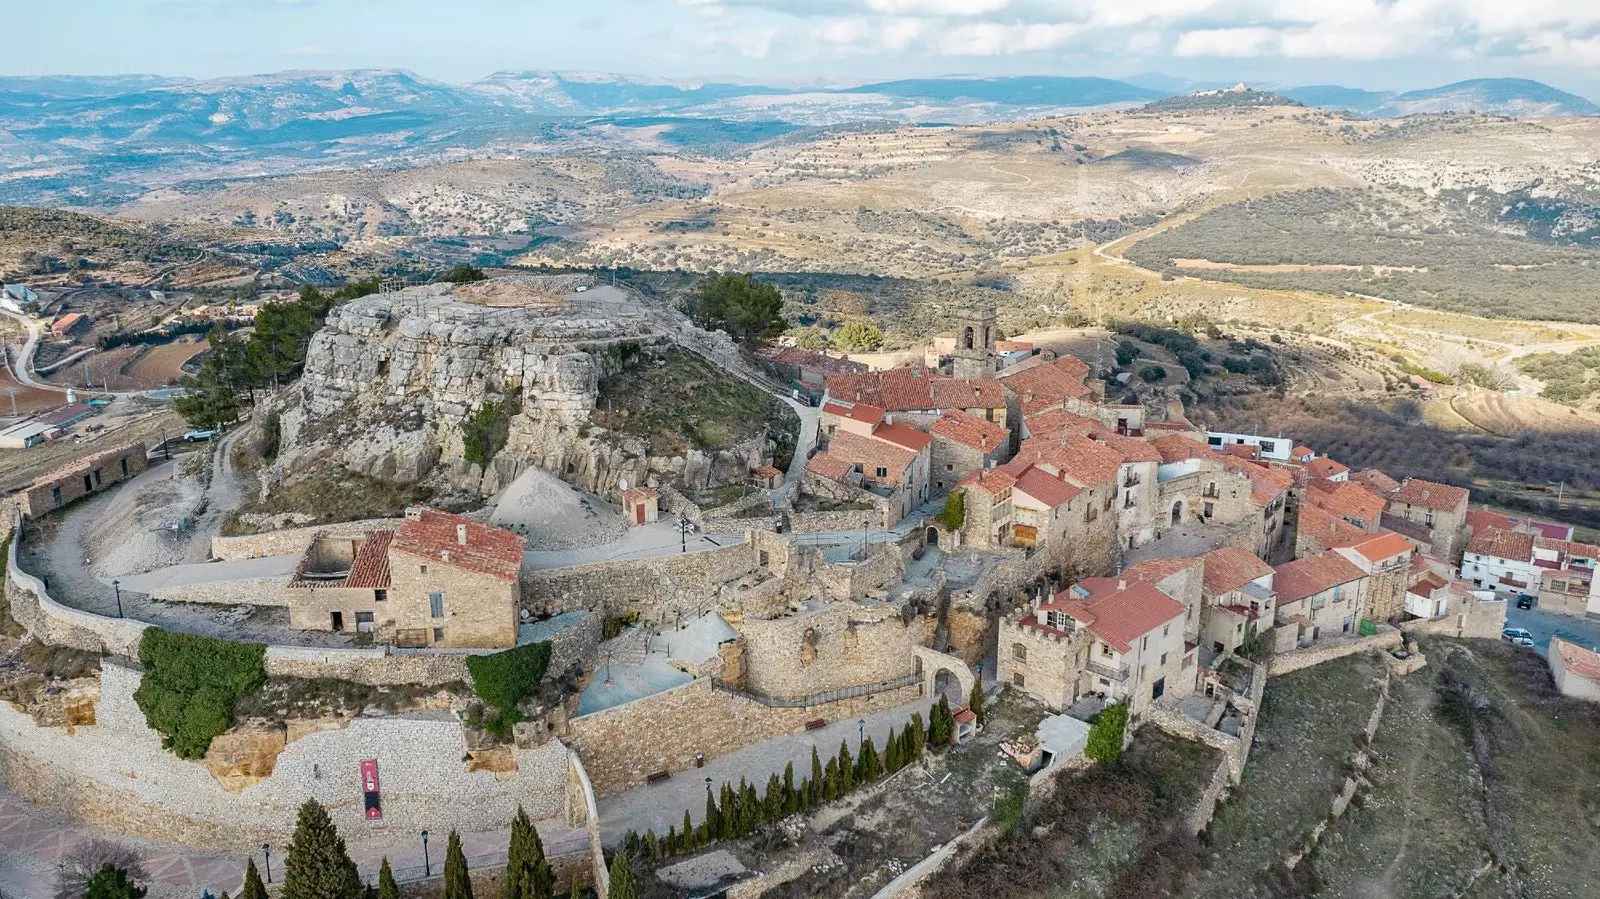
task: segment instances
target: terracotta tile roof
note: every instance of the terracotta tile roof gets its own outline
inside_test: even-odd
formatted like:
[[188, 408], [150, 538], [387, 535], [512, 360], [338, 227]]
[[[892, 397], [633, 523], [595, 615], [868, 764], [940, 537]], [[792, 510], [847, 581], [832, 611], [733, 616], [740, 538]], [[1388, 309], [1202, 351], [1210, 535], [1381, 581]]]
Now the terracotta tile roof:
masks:
[[825, 413], [862, 422], [871, 425], [881, 422], [885, 416], [885, 409], [866, 403], [854, 403], [847, 401], [838, 401], [830, 400], [824, 404], [821, 410]]
[[[1185, 615], [1186, 609], [1184, 605], [1145, 581], [1127, 583], [1123, 589], [1117, 589], [1117, 578], [1087, 579], [1058, 594], [1050, 601], [1039, 606], [1042, 611], [1060, 610], [1085, 623], [1089, 631], [1120, 653], [1130, 652], [1139, 638]], [[1088, 592], [1086, 597], [1076, 592], [1077, 587]]]
[[1550, 652], [1560, 654], [1561, 666], [1566, 674], [1592, 680], [1600, 680], [1600, 655], [1593, 649], [1584, 647], [1553, 636], [1550, 642]]
[[1386, 503], [1384, 499], [1359, 485], [1347, 482], [1315, 484], [1305, 494], [1306, 503], [1321, 509], [1353, 523], [1360, 522], [1361, 527], [1376, 527], [1381, 519]]
[[1009, 429], [964, 411], [952, 410], [943, 413], [930, 429], [932, 435], [975, 449], [987, 455], [1009, 439]]
[[994, 469], [973, 473], [963, 480], [959, 486], [966, 488], [978, 489], [992, 496], [1003, 490], [1014, 487], [1017, 482], [1017, 475], [1002, 466]]
[[75, 312], [69, 312], [54, 321], [50, 327], [51, 331], [58, 335], [67, 333], [79, 323], [84, 320], [85, 316], [81, 313]]
[[[393, 550], [457, 568], [473, 571], [512, 582], [518, 578], [523, 560], [524, 542], [521, 537], [510, 531], [433, 509], [424, 508], [419, 510], [408, 510], [406, 519], [394, 533], [391, 545]], [[460, 542], [458, 528], [465, 528], [466, 543]]]
[[1002, 352], [1019, 351], [1025, 350], [1030, 351], [1034, 349], [1033, 343], [1010, 340], [997, 340], [995, 344], [995, 349]]
[[1415, 478], [1407, 478], [1389, 498], [1391, 502], [1401, 502], [1420, 507], [1444, 511], [1449, 511], [1464, 507], [1469, 499], [1469, 493], [1466, 489], [1422, 480]]
[[956, 709], [952, 714], [953, 720], [959, 724], [973, 724], [977, 722], [977, 715], [968, 706], [964, 705]]
[[889, 412], [938, 410], [950, 408], [1005, 408], [1005, 391], [998, 382], [988, 379], [971, 382], [935, 375], [919, 365], [858, 374], [838, 373], [825, 376], [825, 386], [830, 399], [875, 405]]
[[1172, 463], [1192, 458], [1214, 455], [1209, 446], [1186, 436], [1174, 434], [1157, 437], [1149, 441], [1159, 454], [1163, 463]]
[[350, 588], [387, 588], [390, 584], [390, 569], [388, 551], [395, 533], [385, 530], [371, 533], [361, 543], [354, 557], [351, 568], [343, 586]]
[[[902, 483], [906, 473], [916, 457], [916, 453], [888, 440], [856, 434], [851, 432], [841, 432], [834, 435], [826, 452], [812, 459], [813, 464], [822, 455], [830, 456], [851, 466], [860, 463], [864, 475], [875, 480]], [[886, 469], [886, 474], [880, 477], [875, 473], [878, 468]]]
[[1567, 556], [1589, 559], [1600, 558], [1600, 547], [1590, 544], [1567, 540], [1552, 539], [1535, 535], [1534, 545], [1541, 549], [1556, 551]]
[[1301, 506], [1298, 514], [1297, 535], [1314, 541], [1325, 550], [1352, 545], [1366, 539], [1370, 535], [1342, 518], [1307, 502]]
[[1170, 557], [1149, 559], [1128, 568], [1118, 576], [1128, 581], [1136, 580], [1157, 583], [1195, 566], [1204, 564], [1204, 557]]
[[1111, 449], [1120, 454], [1126, 462], [1142, 462], [1159, 464], [1162, 460], [1158, 451], [1145, 439], [1120, 435], [1102, 426], [1095, 432], [1095, 438]]
[[1415, 544], [1404, 536], [1389, 532], [1368, 538], [1349, 547], [1353, 551], [1370, 561], [1375, 562], [1401, 555], [1409, 555], [1415, 548]]
[[772, 465], [764, 465], [756, 471], [756, 475], [763, 478], [781, 477], [784, 473]]
[[1313, 478], [1325, 480], [1350, 472], [1348, 467], [1328, 457], [1318, 457], [1307, 463], [1306, 468]]
[[1386, 494], [1398, 488], [1399, 483], [1382, 471], [1375, 469], [1367, 469], [1350, 474], [1350, 481], [1361, 485], [1377, 494]]
[[1298, 457], [1315, 456], [1315, 451], [1308, 447], [1301, 445], [1295, 445], [1290, 452], [1293, 457]]
[[1224, 447], [1218, 447], [1216, 451], [1232, 457], [1253, 461], [1260, 458], [1260, 450], [1257, 446], [1246, 444], [1231, 444]]
[[1513, 530], [1516, 526], [1516, 521], [1509, 516], [1483, 509], [1469, 509], [1466, 514], [1465, 521], [1467, 526], [1475, 532], [1487, 528], [1495, 528], [1503, 530]]
[[1001, 371], [997, 375], [1007, 388], [1024, 400], [1043, 398], [1061, 399], [1071, 397], [1079, 398], [1092, 395], [1094, 391], [1084, 384], [1089, 371], [1087, 364], [1072, 356], [1065, 355], [1048, 362], [1041, 357], [1033, 357]]
[[835, 357], [821, 351], [808, 350], [797, 347], [774, 347], [763, 347], [755, 352], [757, 356], [779, 365], [784, 365], [828, 373], [859, 373], [868, 370], [865, 365], [842, 358]]
[[1532, 560], [1535, 540], [1534, 535], [1524, 532], [1491, 528], [1475, 531], [1470, 539], [1466, 548], [1467, 552], [1490, 557], [1527, 562]]
[[931, 442], [931, 438], [928, 434], [905, 425], [899, 424], [881, 424], [874, 428], [872, 436], [878, 439], [887, 441], [915, 453], [928, 446]]
[[1274, 586], [1281, 605], [1295, 602], [1323, 592], [1339, 585], [1359, 580], [1365, 576], [1361, 569], [1334, 551], [1299, 559], [1275, 567]]
[[1240, 589], [1256, 579], [1273, 573], [1274, 569], [1250, 551], [1239, 546], [1227, 546], [1210, 551], [1201, 557], [1205, 567], [1203, 581], [1206, 592], [1214, 596]]
[[1036, 467], [1029, 467], [1015, 482], [1014, 492], [1020, 492], [1037, 500], [1048, 508], [1053, 509], [1065, 504], [1075, 498], [1083, 492], [1081, 487], [1077, 486]]
[[805, 467], [805, 471], [830, 480], [841, 481], [853, 470], [852, 463], [825, 453], [820, 453], [810, 458]]
[[1094, 440], [1086, 438], [1070, 439], [1064, 443], [1046, 438], [1023, 441], [1017, 458], [1054, 467], [1071, 481], [1086, 487], [1112, 482], [1117, 478], [1123, 459], [1118, 452]]
[[634, 487], [621, 491], [620, 496], [624, 503], [630, 505], [653, 499], [659, 499], [660, 495], [658, 491], [648, 487]]

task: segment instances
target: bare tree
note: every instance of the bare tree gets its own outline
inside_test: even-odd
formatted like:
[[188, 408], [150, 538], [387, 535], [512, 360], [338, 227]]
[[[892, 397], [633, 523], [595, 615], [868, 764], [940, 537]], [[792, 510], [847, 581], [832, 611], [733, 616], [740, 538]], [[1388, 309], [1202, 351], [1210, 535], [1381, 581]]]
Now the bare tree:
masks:
[[58, 869], [54, 899], [82, 899], [87, 889], [89, 881], [106, 863], [127, 871], [130, 881], [142, 884], [148, 877], [142, 854], [132, 847], [107, 839], [91, 837], [79, 841], [63, 854]]

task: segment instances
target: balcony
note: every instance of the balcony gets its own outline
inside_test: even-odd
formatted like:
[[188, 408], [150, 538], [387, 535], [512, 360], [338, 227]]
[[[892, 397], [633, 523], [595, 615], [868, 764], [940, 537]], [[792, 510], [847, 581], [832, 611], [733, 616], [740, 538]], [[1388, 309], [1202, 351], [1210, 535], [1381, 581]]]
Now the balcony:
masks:
[[1130, 673], [1129, 666], [1114, 666], [1091, 660], [1087, 665], [1088, 670], [1097, 675], [1118, 682], [1126, 681]]
[[1220, 492], [1218, 488], [1214, 486], [1209, 486], [1203, 490], [1201, 496], [1206, 499], [1216, 499], [1220, 498]]

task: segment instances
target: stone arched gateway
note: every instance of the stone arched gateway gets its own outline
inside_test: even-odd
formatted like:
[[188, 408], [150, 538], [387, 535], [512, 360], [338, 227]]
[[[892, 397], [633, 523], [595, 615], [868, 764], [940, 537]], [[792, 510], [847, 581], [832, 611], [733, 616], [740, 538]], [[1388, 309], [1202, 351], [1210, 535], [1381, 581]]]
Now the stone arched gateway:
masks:
[[1181, 498], [1174, 503], [1171, 513], [1171, 526], [1175, 527], [1181, 524], [1183, 520], [1184, 506], [1184, 501]]
[[931, 526], [926, 529], [925, 536], [925, 541], [927, 545], [938, 547], [939, 543], [939, 532], [937, 528]]
[[954, 693], [950, 700], [952, 708], [966, 704], [976, 679], [970, 666], [959, 658], [924, 647], [916, 647], [917, 670], [922, 676], [922, 694], [925, 699], [937, 700], [942, 687], [948, 696]]

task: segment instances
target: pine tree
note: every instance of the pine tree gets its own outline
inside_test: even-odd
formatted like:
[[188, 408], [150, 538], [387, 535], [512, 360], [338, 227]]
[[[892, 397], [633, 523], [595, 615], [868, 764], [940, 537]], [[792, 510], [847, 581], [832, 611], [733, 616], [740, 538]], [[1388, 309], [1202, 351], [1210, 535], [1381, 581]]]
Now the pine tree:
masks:
[[244, 884], [239, 899], [268, 899], [267, 893], [259, 871], [254, 863], [253, 858], [249, 858], [247, 862], [247, 866], [244, 878]]
[[377, 899], [399, 899], [399, 891], [397, 883], [394, 878], [389, 861], [385, 855], [382, 860], [378, 878]]
[[473, 899], [473, 890], [460, 836], [453, 827], [449, 833], [443, 875], [443, 899]]
[[546, 858], [542, 841], [525, 810], [520, 805], [512, 822], [505, 875], [501, 891], [501, 899], [551, 899], [554, 895], [554, 872]]
[[614, 857], [609, 872], [610, 879], [609, 894], [610, 899], [637, 899], [637, 891], [627, 853], [617, 852]]
[[147, 890], [130, 880], [128, 871], [107, 861], [89, 880], [83, 899], [142, 899], [146, 894]]
[[837, 756], [839, 776], [839, 796], [849, 793], [855, 787], [855, 779], [854, 762], [846, 740], [842, 740]]
[[796, 790], [794, 767], [791, 760], [786, 766], [783, 778], [783, 812], [785, 816], [796, 813], [800, 806]]
[[[324, 808], [313, 799], [308, 799], [299, 810], [296, 827], [288, 849], [283, 888], [279, 899], [360, 899], [364, 893], [357, 869], [346, 850], [345, 843]], [[470, 894], [458, 899], [470, 899]]]

